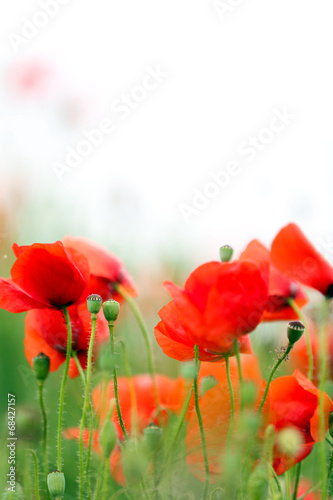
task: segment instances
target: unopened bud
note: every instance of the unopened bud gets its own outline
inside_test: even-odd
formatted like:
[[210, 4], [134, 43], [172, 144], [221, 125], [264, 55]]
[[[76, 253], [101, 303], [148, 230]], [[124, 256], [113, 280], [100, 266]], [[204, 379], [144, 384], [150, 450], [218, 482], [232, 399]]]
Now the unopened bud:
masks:
[[99, 442], [103, 452], [103, 456], [106, 458], [110, 457], [111, 454], [115, 447], [117, 440], [117, 435], [115, 427], [111, 420], [106, 420], [103, 425], [102, 429], [99, 435]]
[[97, 313], [101, 310], [102, 304], [102, 298], [100, 295], [96, 294], [92, 294], [87, 297], [87, 305], [88, 311], [92, 314], [99, 314]]
[[157, 425], [153, 423], [152, 422], [149, 426], [144, 429], [144, 439], [143, 437], [144, 444], [147, 450], [152, 453], [155, 453], [158, 449], [161, 443], [162, 435], [162, 429]]
[[42, 381], [44, 381], [47, 377], [49, 372], [50, 366], [50, 358], [42, 352], [37, 355], [37, 356], [33, 358], [33, 370], [35, 373], [37, 380]]
[[65, 477], [63, 473], [57, 470], [53, 470], [55, 471], [50, 472], [47, 477], [47, 483], [49, 491], [53, 499], [54, 498], [55, 499], [63, 497], [65, 490]]
[[301, 450], [303, 443], [304, 445], [304, 440], [302, 435], [300, 431], [294, 428], [290, 427], [281, 430], [278, 434], [277, 439], [277, 445], [280, 452], [286, 455], [291, 458], [295, 458]]
[[120, 310], [120, 304], [116, 301], [112, 299], [109, 299], [103, 303], [103, 312], [105, 317], [107, 321], [113, 323], [117, 320]]
[[305, 330], [305, 327], [301, 322], [297, 321], [293, 321], [288, 323], [287, 334], [289, 341], [290, 344], [293, 344], [297, 342], [302, 336]]
[[216, 386], [218, 384], [218, 380], [212, 375], [208, 375], [210, 376], [203, 377], [202, 381], [201, 379], [200, 389], [200, 393], [201, 397], [209, 390]]
[[189, 380], [193, 379], [196, 373], [196, 367], [194, 362], [184, 362], [186, 363], [182, 363], [181, 370], [181, 372], [182, 374], [185, 379]]
[[225, 246], [220, 247], [220, 258], [221, 262], [228, 262], [232, 259], [233, 253], [233, 248], [228, 245], [223, 245]]

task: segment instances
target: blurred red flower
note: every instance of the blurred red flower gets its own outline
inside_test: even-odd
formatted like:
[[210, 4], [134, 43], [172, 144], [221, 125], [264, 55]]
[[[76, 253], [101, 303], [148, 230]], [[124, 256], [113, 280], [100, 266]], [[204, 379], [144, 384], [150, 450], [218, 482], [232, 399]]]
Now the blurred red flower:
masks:
[[74, 249], [85, 256], [88, 261], [90, 270], [89, 289], [88, 294], [96, 293], [100, 295], [104, 301], [112, 298], [118, 301], [122, 300], [121, 296], [115, 289], [115, 285], [120, 285], [129, 295], [133, 297], [137, 296], [137, 290], [130, 276], [127, 272], [122, 262], [114, 255], [101, 245], [85, 237], [81, 237], [65, 236], [62, 240], [65, 247]]
[[257, 240], [252, 240], [241, 255], [239, 260], [253, 260], [257, 262], [267, 262], [269, 266], [269, 294], [263, 315], [262, 321], [291, 320], [298, 319], [298, 316], [288, 303], [288, 299], [293, 299], [298, 307], [301, 308], [309, 301], [301, 288], [296, 282], [289, 279], [273, 265], [269, 250]]
[[271, 252], [272, 260], [275, 265], [279, 269], [291, 279], [317, 290], [330, 299], [333, 295], [333, 268], [320, 254], [296, 225], [291, 223], [280, 230], [272, 244]]
[[[24, 344], [26, 357], [31, 366], [33, 365], [33, 358], [42, 352], [50, 358], [50, 371], [55, 371], [66, 359], [67, 337], [67, 328], [65, 318], [62, 311], [47, 310], [35, 310], [29, 311], [25, 319], [25, 335]], [[87, 355], [91, 331], [91, 316], [85, 303], [78, 306], [75, 305], [68, 308], [69, 315], [71, 320], [73, 340], [72, 341], [72, 351], [76, 351], [78, 358], [83, 369], [86, 369], [87, 361]], [[100, 345], [108, 340], [109, 336], [108, 327], [102, 312], [97, 315], [96, 330], [96, 334], [94, 346], [94, 357], [96, 354], [97, 350]], [[69, 375], [72, 378], [78, 376], [79, 374], [75, 361], [72, 357], [70, 360]]]
[[253, 330], [261, 321], [268, 295], [268, 267], [266, 263], [258, 263], [248, 260], [231, 262], [211, 262], [198, 267], [188, 278], [183, 289], [169, 281], [164, 283], [173, 300], [158, 312], [162, 320], [155, 328], [156, 339], [160, 346], [167, 355], [173, 358], [184, 361], [194, 357], [194, 345], [198, 345], [200, 350], [199, 356], [202, 361], [213, 361], [221, 358], [226, 354], [230, 355], [234, 354], [234, 339], [239, 342], [240, 352], [247, 353], [252, 352], [249, 338], [245, 335]]
[[[292, 376], [277, 377], [271, 384], [268, 395], [262, 414], [262, 423], [257, 435], [258, 442], [262, 441], [267, 426], [271, 424], [275, 427], [275, 441], [273, 453], [273, 467], [278, 475], [282, 474], [307, 456], [311, 451], [315, 443], [325, 438], [320, 436], [319, 411], [319, 402], [320, 392], [303, 374], [296, 370]], [[211, 477], [211, 483], [221, 479], [222, 467], [221, 457], [226, 449], [231, 407], [229, 391], [225, 376], [218, 376], [219, 384], [206, 392], [202, 397], [199, 404], [204, 427]], [[187, 462], [193, 475], [204, 481], [205, 473], [201, 444], [200, 428], [194, 414], [188, 422], [186, 444], [188, 453]], [[235, 366], [232, 374], [235, 397], [235, 418], [233, 435], [237, 446], [237, 436], [239, 432], [240, 401], [239, 384]], [[253, 381], [257, 386], [257, 393], [253, 407], [253, 415], [257, 412], [265, 387], [265, 382], [258, 383], [258, 372], [245, 369], [244, 374], [244, 380]], [[286, 429], [296, 433], [299, 438], [299, 444], [292, 455], [289, 450], [281, 448], [282, 431]], [[333, 408], [333, 403], [325, 392], [324, 395], [325, 428], [328, 428], [328, 414]], [[212, 368], [208, 373], [213, 374], [216, 364], [211, 364]], [[250, 363], [255, 364], [253, 357], [249, 356]], [[244, 446], [244, 442], [238, 442], [238, 446]]]
[[[142, 435], [144, 429], [152, 422], [158, 423], [157, 416], [157, 411], [152, 382], [150, 375], [145, 374], [143, 375], [136, 375], [129, 379], [125, 377], [118, 377], [118, 395], [123, 419], [126, 430], [129, 436], [134, 435], [138, 436]], [[185, 397], [185, 380], [181, 377], [173, 380], [166, 376], [162, 375], [156, 375], [156, 385], [161, 407], [165, 412], [166, 417], [168, 411], [176, 413], [180, 413]], [[100, 430], [108, 413], [110, 406], [114, 401], [114, 389], [112, 380], [108, 385], [102, 384], [97, 387], [92, 394], [93, 405], [97, 414], [100, 418]], [[126, 482], [123, 471], [122, 457], [120, 446], [117, 444], [110, 458], [110, 466], [112, 475], [116, 481], [124, 485]], [[124, 437], [119, 422], [115, 406], [111, 418], [116, 428], [119, 440], [123, 441]], [[69, 439], [79, 439], [79, 428], [70, 428], [65, 431], [65, 436]], [[94, 435], [93, 444], [94, 450], [98, 453], [102, 453], [98, 441], [99, 434], [99, 430]], [[84, 436], [85, 445], [88, 445], [89, 437], [89, 431], [86, 430]]]
[[13, 245], [13, 250], [17, 258], [11, 270], [11, 279], [0, 278], [0, 307], [8, 311], [16, 313], [34, 309], [52, 308], [57, 309], [70, 305], [80, 300], [86, 289], [89, 273], [88, 263], [85, 257], [74, 250], [65, 248], [61, 241], [50, 244], [40, 244], [36, 243], [30, 246]]

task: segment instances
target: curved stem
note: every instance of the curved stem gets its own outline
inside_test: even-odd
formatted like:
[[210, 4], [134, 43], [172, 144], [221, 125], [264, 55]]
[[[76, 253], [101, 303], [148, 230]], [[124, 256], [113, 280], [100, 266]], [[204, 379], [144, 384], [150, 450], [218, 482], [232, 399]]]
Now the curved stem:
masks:
[[230, 445], [230, 443], [232, 432], [234, 417], [235, 404], [234, 403], [234, 395], [233, 391], [231, 378], [230, 373], [230, 369], [229, 356], [225, 356], [226, 367], [226, 371], [228, 384], [230, 396], [231, 408], [231, 412], [229, 425], [227, 441], [227, 453], [228, 453]]
[[57, 468], [60, 472], [62, 469], [62, 455], [61, 444], [62, 426], [63, 412], [65, 389], [66, 383], [68, 375], [71, 353], [72, 345], [72, 332], [71, 323], [68, 311], [66, 305], [63, 310], [65, 316], [67, 328], [67, 344], [66, 355], [65, 368], [64, 372], [60, 391], [59, 408], [58, 427], [57, 446], [58, 450], [57, 463]]
[[114, 340], [114, 326], [113, 322], [108, 322], [110, 337], [110, 342], [112, 358], [113, 366], [113, 371], [114, 393], [116, 405], [116, 406], [119, 422], [123, 433], [126, 440], [128, 440], [128, 436], [123, 420], [119, 401], [117, 375], [115, 359]]
[[297, 314], [304, 325], [305, 327], [305, 334], [306, 338], [307, 350], [309, 361], [308, 374], [308, 378], [312, 381], [313, 377], [314, 361], [313, 355], [310, 338], [309, 331], [305, 318], [301, 310], [297, 305], [293, 299], [289, 299], [288, 302], [290, 306]]
[[128, 350], [126, 344], [123, 340], [120, 340], [119, 343], [121, 345], [123, 352], [123, 359], [124, 369], [129, 385], [131, 404], [131, 419], [132, 417], [131, 424], [131, 434], [133, 438], [137, 435], [138, 427], [138, 414], [137, 399], [134, 386], [132, 374], [130, 366], [128, 354]]
[[123, 297], [131, 309], [137, 321], [144, 338], [145, 343], [147, 352], [148, 370], [152, 380], [154, 395], [159, 416], [161, 413], [160, 402], [156, 384], [155, 370], [153, 364], [153, 357], [152, 350], [147, 329], [141, 312], [136, 303], [125, 291], [120, 285], [116, 285], [116, 289], [119, 294]]
[[39, 490], [38, 473], [38, 463], [37, 456], [34, 450], [30, 449], [30, 453], [33, 455], [35, 472], [35, 492], [36, 500], [40, 500]]
[[196, 344], [194, 348], [195, 350], [195, 363], [196, 367], [194, 379], [193, 383], [195, 400], [195, 406], [199, 425], [202, 445], [203, 454], [205, 466], [205, 485], [203, 495], [203, 500], [207, 499], [207, 495], [209, 486], [209, 466], [207, 452], [205, 437], [202, 418], [200, 411], [199, 405], [198, 382], [198, 377], [200, 364], [199, 359], [199, 348]]
[[[91, 320], [92, 324], [91, 333], [89, 344], [87, 360], [87, 371], [84, 401], [80, 425], [79, 455], [80, 457], [80, 489], [79, 496], [80, 500], [83, 499], [84, 477], [83, 448], [83, 435], [85, 423], [86, 413], [89, 407], [90, 397], [91, 374], [92, 372], [92, 358], [94, 342], [95, 338], [97, 314], [91, 314]], [[86, 477], [87, 484], [89, 482], [89, 473]]]
[[272, 370], [268, 380], [266, 386], [263, 397], [260, 404], [258, 412], [258, 417], [261, 415], [262, 409], [266, 400], [270, 385], [272, 381], [274, 375], [276, 371], [284, 359], [287, 357], [291, 350], [294, 344], [288, 344], [287, 348], [284, 354], [278, 360]]

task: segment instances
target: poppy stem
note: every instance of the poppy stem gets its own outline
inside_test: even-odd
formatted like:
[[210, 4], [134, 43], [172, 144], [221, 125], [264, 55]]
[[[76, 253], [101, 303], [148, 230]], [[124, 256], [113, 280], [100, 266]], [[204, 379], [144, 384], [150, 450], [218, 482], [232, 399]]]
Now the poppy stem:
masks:
[[136, 437], [138, 429], [138, 412], [137, 401], [134, 384], [129, 361], [127, 345], [123, 340], [120, 340], [119, 343], [121, 345], [123, 353], [123, 361], [124, 369], [126, 376], [128, 380], [130, 393], [131, 403], [132, 415], [131, 436]]
[[[29, 450], [32, 455], [34, 460], [35, 478], [35, 492], [36, 500], [40, 500], [39, 488], [38, 473], [38, 463], [37, 456], [34, 450], [31, 449]], [[48, 489], [47, 490], [48, 492]]]
[[229, 356], [225, 355], [226, 368], [226, 372], [229, 390], [230, 395], [231, 411], [227, 441], [227, 455], [229, 451], [231, 437], [232, 433], [234, 417], [234, 411], [235, 407], [234, 400], [234, 396], [231, 378], [230, 373], [230, 369]]
[[[85, 394], [80, 425], [79, 455], [80, 459], [80, 487], [79, 496], [80, 500], [83, 499], [84, 477], [83, 449], [83, 435], [85, 424], [86, 413], [90, 403], [90, 387], [91, 383], [92, 361], [93, 348], [94, 344], [96, 328], [97, 314], [93, 313], [91, 315], [91, 321], [92, 325], [91, 330], [91, 334], [89, 344], [87, 360], [87, 374], [86, 379]], [[86, 476], [87, 486], [89, 482], [89, 473]]]
[[106, 500], [107, 496], [107, 484], [109, 464], [109, 459], [110, 458], [106, 457], [104, 462], [103, 479], [102, 496], [102, 500]]
[[62, 469], [62, 456], [61, 441], [62, 431], [63, 411], [65, 391], [65, 388], [68, 375], [70, 360], [71, 356], [72, 342], [72, 330], [71, 323], [68, 311], [66, 306], [64, 306], [63, 310], [66, 321], [67, 329], [67, 344], [66, 355], [65, 368], [62, 381], [60, 393], [59, 406], [58, 430], [57, 443], [58, 452], [57, 463], [57, 468], [60, 472]]
[[123, 420], [119, 401], [117, 375], [115, 359], [114, 338], [114, 322], [110, 321], [108, 322], [110, 337], [110, 343], [112, 359], [113, 367], [113, 373], [114, 393], [115, 399], [117, 412], [120, 425], [123, 433], [126, 440], [128, 440], [128, 436]]
[[309, 330], [307, 326], [307, 323], [303, 314], [301, 310], [297, 305], [294, 300], [290, 298], [288, 302], [290, 306], [297, 314], [304, 325], [305, 327], [305, 333], [307, 349], [308, 356], [309, 362], [308, 373], [308, 377], [311, 382], [313, 378], [314, 362], [313, 354], [311, 344]]
[[148, 370], [152, 380], [154, 395], [159, 416], [161, 415], [161, 411], [160, 402], [157, 389], [156, 383], [155, 372], [153, 364], [153, 357], [151, 344], [149, 339], [149, 335], [141, 312], [135, 301], [131, 298], [121, 286], [115, 285], [117, 291], [125, 300], [131, 309], [137, 321], [144, 338], [145, 343], [147, 352]]
[[240, 392], [241, 398], [240, 397], [241, 412], [241, 416], [243, 416], [244, 409], [243, 392], [243, 381], [242, 370], [240, 354], [239, 349], [239, 345], [237, 339], [235, 339], [234, 342], [234, 347], [236, 355], [237, 364], [238, 368], [238, 372], [240, 388]]
[[297, 500], [298, 486], [299, 486], [300, 476], [301, 472], [302, 462], [298, 462], [296, 466], [296, 474], [294, 490], [292, 500]]
[[326, 358], [327, 354], [326, 350], [327, 346], [325, 331], [326, 322], [329, 312], [329, 300], [325, 299], [323, 306], [323, 309], [320, 322], [319, 338], [320, 342], [320, 381], [319, 385], [320, 393], [319, 398], [320, 420], [320, 450], [322, 473], [322, 479], [321, 494], [322, 500], [326, 500], [327, 496], [327, 470], [326, 457], [325, 426], [325, 416], [324, 393], [324, 388], [326, 379], [327, 363]]
[[205, 437], [202, 418], [199, 406], [198, 380], [199, 368], [200, 368], [199, 355], [199, 346], [195, 344], [194, 348], [195, 352], [195, 364], [196, 368], [193, 382], [195, 401], [195, 405], [200, 431], [202, 446], [205, 468], [205, 483], [203, 495], [203, 500], [207, 499], [207, 495], [209, 486], [209, 465]]
[[45, 408], [44, 399], [44, 381], [40, 379], [39, 384], [39, 400], [43, 421], [43, 445], [42, 443], [43, 451], [43, 460], [45, 480], [46, 490], [48, 493], [48, 497], [50, 498], [47, 485], [48, 468], [47, 445], [47, 416]]
[[280, 357], [275, 365], [272, 370], [268, 380], [266, 386], [263, 397], [260, 404], [258, 412], [258, 418], [260, 417], [264, 404], [266, 400], [270, 385], [272, 381], [274, 375], [276, 371], [285, 358], [286, 359], [294, 345], [289, 343], [284, 354]]

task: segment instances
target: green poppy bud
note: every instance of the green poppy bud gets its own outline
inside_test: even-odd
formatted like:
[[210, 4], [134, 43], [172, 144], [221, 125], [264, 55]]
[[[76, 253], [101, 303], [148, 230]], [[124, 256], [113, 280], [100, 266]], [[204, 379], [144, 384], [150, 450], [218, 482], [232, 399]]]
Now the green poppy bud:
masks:
[[49, 491], [53, 499], [55, 499], [63, 497], [65, 490], [65, 477], [63, 473], [57, 470], [53, 470], [55, 471], [50, 472], [47, 477], [47, 483]]
[[220, 247], [220, 258], [221, 262], [228, 262], [232, 259], [233, 253], [233, 248], [228, 245], [223, 245], [225, 246]]
[[96, 314], [101, 310], [102, 304], [102, 298], [100, 295], [96, 294], [92, 294], [87, 297], [87, 305], [88, 311], [92, 314]]
[[103, 309], [104, 315], [106, 319], [109, 323], [113, 323], [117, 320], [120, 310], [120, 304], [116, 301], [112, 299], [109, 299], [103, 303]]
[[103, 452], [103, 456], [106, 458], [110, 457], [111, 454], [115, 447], [117, 440], [117, 435], [115, 427], [111, 420], [106, 420], [103, 425], [102, 429], [99, 435], [99, 442]]
[[162, 435], [163, 432], [161, 428], [157, 425], [153, 423], [152, 422], [149, 426], [144, 429], [144, 436], [143, 441], [146, 448], [149, 452], [154, 453], [157, 451], [161, 443]]
[[50, 366], [50, 358], [42, 352], [37, 355], [37, 356], [33, 358], [33, 370], [35, 373], [36, 377], [38, 381], [44, 381], [47, 377], [49, 372]]
[[181, 371], [184, 378], [188, 380], [189, 380], [193, 379], [196, 373], [196, 369], [195, 364], [194, 362], [186, 362], [181, 364]]
[[200, 393], [201, 397], [209, 390], [216, 386], [218, 383], [218, 381], [214, 376], [210, 375], [205, 377], [201, 380], [200, 389]]
[[290, 344], [293, 344], [297, 342], [301, 337], [305, 330], [305, 327], [301, 322], [297, 321], [293, 321], [288, 323], [287, 334], [289, 341]]

